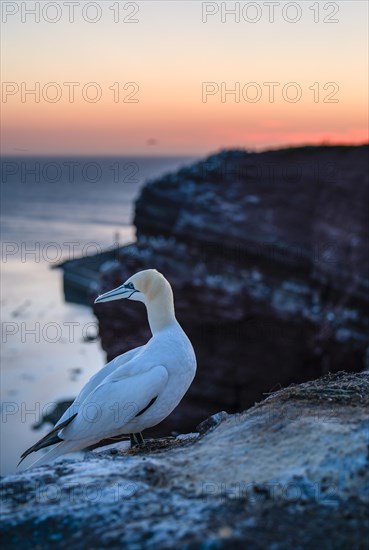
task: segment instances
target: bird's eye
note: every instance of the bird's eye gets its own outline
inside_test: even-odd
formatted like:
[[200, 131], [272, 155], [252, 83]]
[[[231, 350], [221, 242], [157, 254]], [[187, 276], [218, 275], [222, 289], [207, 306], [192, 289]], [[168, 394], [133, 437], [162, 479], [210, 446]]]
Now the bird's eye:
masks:
[[129, 283], [125, 285], [127, 287], [125, 288], [134, 289], [134, 287], [133, 283], [129, 282], [131, 283]]

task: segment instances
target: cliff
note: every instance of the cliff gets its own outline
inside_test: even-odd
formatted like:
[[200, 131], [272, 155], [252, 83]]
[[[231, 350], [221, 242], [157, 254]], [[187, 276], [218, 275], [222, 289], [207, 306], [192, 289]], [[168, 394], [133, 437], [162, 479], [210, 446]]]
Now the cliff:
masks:
[[104, 451], [87, 453], [83, 462], [68, 458], [52, 466], [44, 466], [2, 479], [2, 507], [1, 526], [4, 549], [104, 548], [137, 550], [162, 548], [213, 549], [240, 548], [289, 550], [293, 548], [331, 550], [354, 548], [358, 550], [366, 548], [369, 532], [368, 506], [369, 502], [369, 375], [341, 373], [278, 391], [246, 412], [230, 415], [219, 413], [199, 427], [199, 435], [194, 434], [188, 439], [167, 440], [141, 451], [129, 451], [121, 445]]
[[[367, 221], [368, 183], [367, 169], [368, 147], [322, 146], [253, 153], [242, 151], [226, 151], [148, 183], [137, 200], [135, 218], [138, 241], [120, 251], [119, 261], [107, 263], [101, 273], [100, 292], [119, 285], [134, 272], [151, 266], [163, 272], [174, 288], [177, 316], [192, 342], [198, 356], [198, 374], [185, 399], [172, 415], [151, 433], [168, 434], [172, 430], [191, 431], [200, 420], [222, 409], [232, 412], [242, 411], [273, 389], [293, 383], [307, 381], [338, 370], [361, 371], [368, 363], [368, 225]], [[150, 335], [143, 306], [121, 300], [95, 307], [103, 347], [110, 358], [147, 341]]]

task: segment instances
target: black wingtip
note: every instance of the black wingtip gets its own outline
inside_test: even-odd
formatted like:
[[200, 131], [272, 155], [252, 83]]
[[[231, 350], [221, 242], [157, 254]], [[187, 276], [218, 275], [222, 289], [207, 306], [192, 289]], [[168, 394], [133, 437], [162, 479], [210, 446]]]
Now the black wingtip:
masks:
[[21, 455], [20, 460], [17, 465], [17, 468], [21, 463], [27, 456], [33, 452], [34, 452], [34, 449], [35, 445], [24, 451]]
[[35, 444], [29, 448], [21, 454], [21, 458], [17, 466], [18, 467], [21, 463], [28, 455], [41, 449], [60, 442], [62, 439], [58, 437], [57, 432], [70, 423], [77, 415], [76, 413], [60, 424], [57, 424], [47, 435], [42, 438]]

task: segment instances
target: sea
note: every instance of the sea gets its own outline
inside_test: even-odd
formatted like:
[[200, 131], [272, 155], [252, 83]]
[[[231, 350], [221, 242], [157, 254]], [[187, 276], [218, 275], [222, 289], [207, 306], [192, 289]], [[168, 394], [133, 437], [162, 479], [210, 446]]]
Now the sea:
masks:
[[[1, 319], [1, 422], [0, 475], [16, 472], [20, 454], [48, 432], [53, 427], [49, 423], [36, 430], [35, 426], [61, 400], [74, 399], [87, 380], [104, 365], [106, 357], [99, 342], [97, 321], [90, 307], [64, 301], [62, 270], [54, 267], [62, 261], [85, 256], [135, 241], [135, 229], [132, 223], [134, 212], [134, 202], [145, 182], [189, 164], [196, 159], [187, 157], [12, 157], [1, 158], [1, 277], [0, 281]], [[22, 464], [21, 468], [32, 463], [37, 456], [33, 455]]]

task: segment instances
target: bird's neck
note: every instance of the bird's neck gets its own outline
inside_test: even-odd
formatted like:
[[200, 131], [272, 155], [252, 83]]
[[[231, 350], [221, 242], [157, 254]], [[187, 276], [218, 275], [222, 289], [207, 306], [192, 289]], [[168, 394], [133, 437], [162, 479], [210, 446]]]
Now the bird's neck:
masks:
[[174, 306], [173, 295], [170, 288], [164, 288], [155, 295], [152, 299], [148, 300], [146, 304], [150, 328], [153, 335], [173, 323], [176, 322]]

